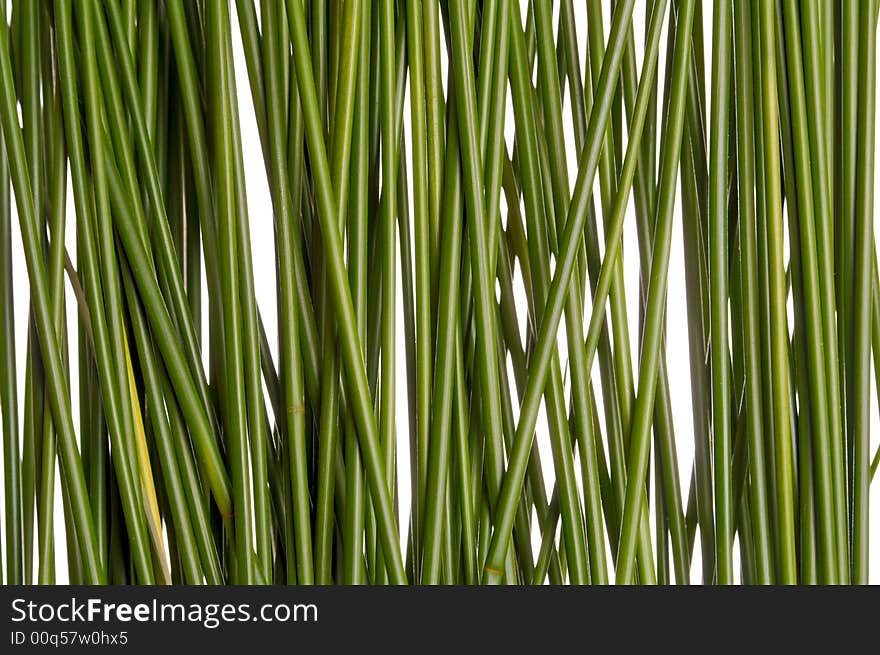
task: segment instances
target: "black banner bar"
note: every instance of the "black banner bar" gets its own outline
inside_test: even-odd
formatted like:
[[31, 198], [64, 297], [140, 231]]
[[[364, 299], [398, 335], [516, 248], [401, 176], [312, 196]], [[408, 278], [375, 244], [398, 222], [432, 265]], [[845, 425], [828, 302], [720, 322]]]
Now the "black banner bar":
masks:
[[573, 648], [577, 652], [631, 652], [638, 648], [708, 651], [750, 646], [764, 653], [773, 643], [788, 649], [799, 647], [840, 649], [875, 631], [879, 596], [876, 588], [539, 588], [211, 587], [4, 587], [0, 588], [3, 622], [0, 653], [44, 651], [73, 652], [112, 651], [170, 653], [197, 647], [199, 654], [293, 652], [304, 648], [333, 653], [353, 649], [369, 652], [487, 652], [541, 652]]

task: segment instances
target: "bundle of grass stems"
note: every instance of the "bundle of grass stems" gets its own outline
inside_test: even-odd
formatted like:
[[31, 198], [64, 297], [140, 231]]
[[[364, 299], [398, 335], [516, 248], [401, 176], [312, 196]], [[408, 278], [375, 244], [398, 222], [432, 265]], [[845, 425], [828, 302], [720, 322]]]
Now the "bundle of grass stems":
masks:
[[[0, 19], [0, 293], [5, 583], [162, 584], [670, 584], [857, 584], [869, 581], [872, 360], [880, 373], [880, 290], [873, 232], [876, 12], [874, 0], [586, 0], [461, 2], [442, 0], [13, 0]], [[667, 304], [684, 308], [682, 361], [668, 356]], [[270, 294], [254, 271], [270, 255], [251, 246], [259, 231], [272, 235]], [[246, 183], [258, 176], [268, 185], [272, 210], [256, 213]], [[670, 284], [673, 236], [678, 235], [683, 279]], [[255, 123], [259, 144], [243, 140], [245, 121]], [[254, 145], [262, 168], [244, 157]]]

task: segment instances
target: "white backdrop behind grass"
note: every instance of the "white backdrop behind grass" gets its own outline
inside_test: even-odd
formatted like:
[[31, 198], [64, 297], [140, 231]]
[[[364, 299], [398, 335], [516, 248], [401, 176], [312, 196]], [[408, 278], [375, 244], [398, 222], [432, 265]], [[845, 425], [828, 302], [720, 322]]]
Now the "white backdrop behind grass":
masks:
[[[234, 2], [231, 6], [234, 62], [240, 113], [256, 294], [276, 361], [278, 317], [276, 311], [273, 211], [255, 119]], [[687, 497], [694, 450], [680, 202], [677, 192], [668, 283], [666, 353], [683, 499]], [[397, 456], [401, 544], [404, 549], [407, 543], [407, 519], [411, 503], [409, 478], [410, 462], [402, 295], [398, 268], [397, 321]], [[15, 278], [15, 326], [20, 415], [23, 408], [29, 290], [15, 204], [13, 199], [13, 267]], [[624, 272], [634, 375], [638, 373], [639, 258], [623, 257]], [[870, 515], [871, 584], [880, 583], [880, 482], [871, 486]], [[555, 485], [546, 414], [542, 406], [535, 435], [542, 456], [543, 472], [548, 491]], [[62, 504], [59, 490], [56, 499], [56, 567], [59, 584], [68, 581]], [[563, 110], [564, 131], [570, 147], [567, 158], [571, 186], [577, 174], [571, 107], [566, 94]], [[642, 62], [645, 24], [644, 8], [637, 2], [633, 23], [638, 67]], [[623, 251], [638, 251], [633, 203], [631, 198], [623, 234]], [[874, 380], [871, 376], [871, 455], [876, 451], [880, 433]], [[514, 291], [520, 326], [525, 325], [526, 298], [522, 280], [517, 266]], [[68, 179], [68, 215], [66, 240], [71, 257], [75, 257], [74, 205]], [[74, 326], [78, 320], [76, 303], [72, 288], [65, 277], [67, 323]], [[71, 390], [78, 389], [77, 339], [70, 339]], [[586, 11], [584, 3], [574, 3], [578, 36], [586, 35]], [[513, 107], [508, 97], [506, 113], [505, 136], [508, 146], [513, 144]], [[694, 548], [690, 579], [701, 580], [701, 559], [699, 546]], [[712, 35], [711, 3], [704, 3], [704, 34]], [[565, 370], [566, 355], [565, 330], [559, 330], [560, 359]], [[594, 365], [593, 378], [601, 415], [601, 387], [598, 376], [598, 367]], [[706, 38], [706, 78], [710, 80], [711, 38]], [[533, 521], [533, 541], [537, 552], [540, 546], [539, 521]], [[609, 0], [603, 0], [606, 39], [610, 23]], [[445, 44], [441, 43], [442, 70], [445, 84], [447, 61]], [[404, 128], [409, 142], [410, 115], [403, 111]], [[665, 62], [665, 28], [658, 62]], [[79, 406], [72, 402], [74, 425], [78, 425]], [[735, 542], [733, 550], [737, 574], [739, 570], [739, 552]], [[663, 74], [658, 76], [658, 96], [662, 98]], [[568, 375], [564, 376], [566, 400], [570, 392]], [[554, 4], [554, 26], [558, 19], [559, 3]], [[522, 16], [526, 15], [527, 1], [520, 0]], [[590, 306], [585, 306], [585, 322], [589, 322]], [[585, 53], [587, 44], [578, 42], [580, 53]], [[880, 180], [880, 166], [876, 166], [874, 180]], [[581, 494], [580, 468], [575, 465]], [[599, 197], [597, 176], [594, 197]], [[203, 278], [203, 298], [208, 296]], [[518, 418], [518, 408], [515, 404], [513, 417]], [[502, 194], [502, 213], [507, 209]], [[654, 526], [652, 502], [650, 523]], [[508, 359], [511, 380], [514, 372]], [[788, 307], [791, 324], [793, 307]], [[408, 151], [406, 165], [411, 170]], [[409, 102], [408, 83], [405, 104]], [[604, 249], [604, 235], [599, 240]], [[650, 475], [654, 475], [652, 460]]]

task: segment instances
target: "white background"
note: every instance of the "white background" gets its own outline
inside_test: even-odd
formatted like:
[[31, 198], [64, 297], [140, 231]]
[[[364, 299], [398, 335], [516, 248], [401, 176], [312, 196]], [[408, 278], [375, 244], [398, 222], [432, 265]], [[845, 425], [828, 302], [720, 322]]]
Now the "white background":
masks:
[[[253, 110], [234, 6], [231, 2], [234, 60], [241, 118], [256, 293], [273, 349], [277, 340], [277, 321], [275, 287], [274, 235], [271, 202]], [[667, 340], [667, 359], [683, 500], [686, 500], [693, 458], [693, 436], [681, 226], [677, 199], [668, 283]], [[397, 335], [397, 423], [401, 544], [406, 545], [406, 519], [410, 507], [408, 417], [407, 413], [405, 355], [403, 343], [403, 315], [398, 267]], [[24, 380], [29, 289], [20, 241], [16, 210], [13, 205], [13, 263], [15, 282], [16, 347], [20, 405], [19, 416], [23, 416]], [[639, 278], [635, 221], [631, 203], [624, 230], [624, 264], [634, 375], [638, 373], [638, 288]], [[880, 583], [880, 484], [874, 484], [871, 493], [871, 583]], [[56, 563], [59, 583], [68, 580], [60, 494], [56, 501]], [[537, 441], [541, 449], [546, 484], [551, 488], [555, 479], [550, 454], [546, 416], [542, 408], [537, 429]], [[577, 174], [577, 162], [568, 96], [566, 92], [564, 110], [569, 178], [572, 186]], [[705, 59], [708, 104], [711, 93], [712, 2], [704, 4]], [[646, 19], [643, 2], [637, 2], [633, 20], [638, 65], [640, 72]], [[587, 24], [584, 3], [574, 2], [582, 71], [585, 64]], [[68, 187], [68, 215], [66, 239], [71, 257], [76, 255], [72, 193]], [[880, 428], [872, 374], [871, 414], [872, 456], [876, 449]], [[67, 325], [75, 326], [78, 319], [74, 295], [66, 281]], [[518, 269], [515, 292], [521, 326], [525, 324], [525, 297]], [[71, 389], [77, 390], [76, 338], [70, 338]], [[508, 147], [513, 143], [513, 109], [508, 99], [505, 128]], [[664, 28], [658, 65], [661, 98], [666, 37]], [[700, 547], [694, 549], [691, 578], [700, 581]], [[407, 89], [404, 111], [404, 127], [409, 142], [409, 94]], [[603, 0], [605, 37], [611, 24], [608, 1]], [[565, 363], [565, 337], [563, 329], [559, 340], [561, 359]], [[594, 365], [594, 385], [597, 395], [601, 395], [597, 369]], [[441, 43], [444, 84], [446, 75], [445, 45]], [[74, 425], [78, 425], [78, 403], [73, 402]], [[527, 2], [521, 0], [521, 16], [526, 16]], [[554, 11], [554, 27], [557, 23], [558, 1]], [[738, 563], [738, 548], [734, 546], [734, 554]], [[594, 196], [599, 198], [597, 181]], [[536, 531], [536, 546], [541, 540]], [[585, 321], [590, 316], [586, 306]]]

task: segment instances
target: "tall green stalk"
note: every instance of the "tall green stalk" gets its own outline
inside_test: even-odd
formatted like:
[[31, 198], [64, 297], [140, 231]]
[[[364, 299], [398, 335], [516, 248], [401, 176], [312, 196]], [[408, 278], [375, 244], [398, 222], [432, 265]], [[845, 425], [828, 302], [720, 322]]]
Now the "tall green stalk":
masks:
[[47, 372], [47, 387], [50, 406], [58, 433], [62, 468], [67, 477], [71, 510], [76, 521], [78, 542], [87, 580], [93, 584], [105, 581], [105, 574], [100, 562], [96, 545], [94, 524], [86, 490], [82, 463], [75, 439], [68, 398], [67, 384], [63, 372], [58, 343], [54, 335], [49, 307], [49, 297], [45, 263], [40, 247], [33, 201], [33, 193], [25, 161], [25, 151], [14, 105], [15, 96], [10, 59], [9, 30], [5, 21], [0, 21], [0, 84], [4, 101], [0, 107], [5, 146], [9, 157], [12, 181], [16, 196], [25, 255], [31, 286], [31, 294], [40, 346]]

